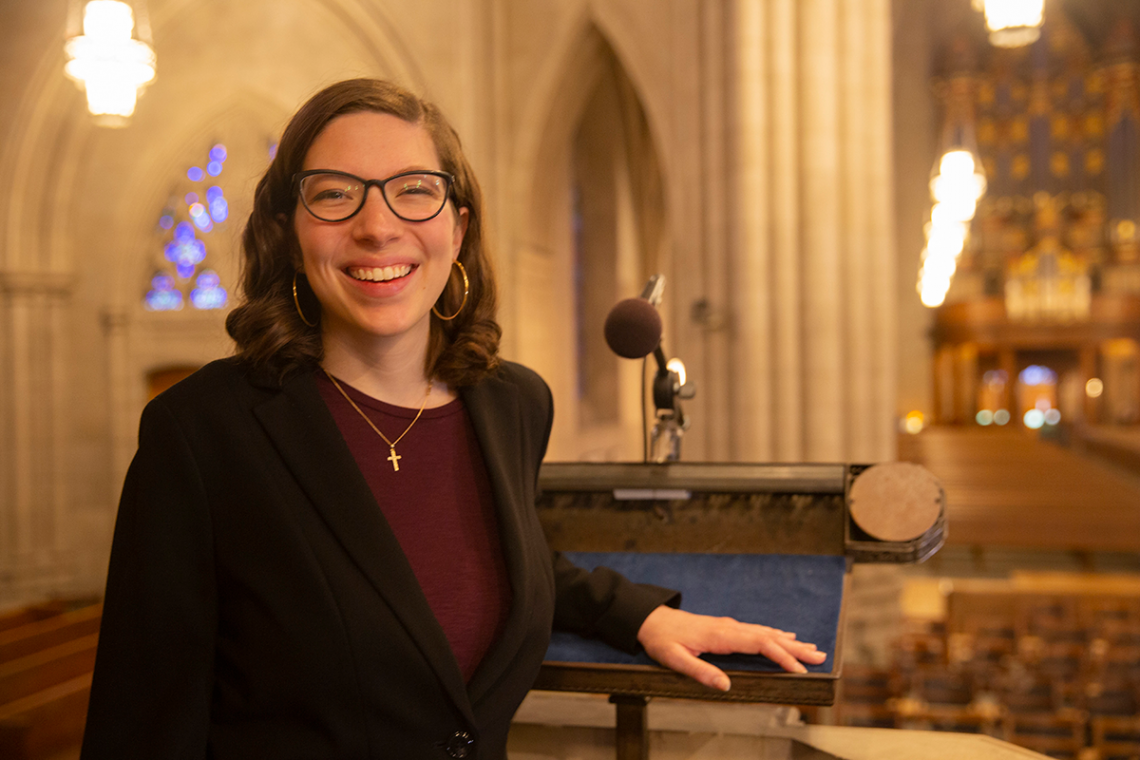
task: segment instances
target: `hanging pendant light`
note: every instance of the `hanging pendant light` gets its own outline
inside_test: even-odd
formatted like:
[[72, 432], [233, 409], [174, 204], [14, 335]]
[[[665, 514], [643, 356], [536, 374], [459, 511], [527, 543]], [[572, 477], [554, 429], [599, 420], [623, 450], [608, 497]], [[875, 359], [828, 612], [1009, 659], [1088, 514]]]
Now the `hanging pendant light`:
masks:
[[1044, 12], [1044, 0], [974, 0], [975, 9], [984, 11], [990, 42], [999, 47], [1018, 47], [1031, 44], [1039, 38]]
[[154, 51], [148, 43], [132, 36], [135, 29], [135, 14], [130, 4], [116, 0], [89, 0], [83, 10], [83, 34], [68, 39], [64, 45], [68, 59], [64, 72], [86, 91], [88, 108], [100, 126], [122, 127], [126, 125], [128, 117], [133, 114], [140, 89], [154, 79], [156, 60]]
[[948, 292], [960, 256], [965, 246], [969, 232], [969, 224], [986, 189], [986, 179], [975, 151], [965, 145], [956, 145], [947, 150], [936, 163], [930, 183], [932, 200], [931, 219], [925, 227], [926, 246], [922, 253], [917, 289], [925, 306], [933, 308], [942, 304]]

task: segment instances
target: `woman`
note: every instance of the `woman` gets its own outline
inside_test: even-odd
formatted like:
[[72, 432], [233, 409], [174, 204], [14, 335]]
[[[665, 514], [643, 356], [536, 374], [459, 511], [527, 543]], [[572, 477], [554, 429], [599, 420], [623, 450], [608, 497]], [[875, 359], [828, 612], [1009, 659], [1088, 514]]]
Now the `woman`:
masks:
[[682, 613], [668, 590], [631, 583], [604, 568], [588, 574], [548, 551], [533, 507], [537, 476], [552, 424], [549, 388], [532, 371], [499, 359], [493, 274], [482, 241], [482, 196], [455, 134], [435, 107], [389, 83], [363, 79], [335, 84], [310, 99], [293, 118], [262, 181], [243, 237], [245, 302], [226, 321], [239, 350], [234, 358], [213, 363], [148, 404], [120, 506], [82, 758], [503, 758], [511, 717], [533, 681], [555, 624], [633, 651], [642, 646], [656, 659], [716, 688], [728, 689], [725, 674], [694, 656], [705, 651], [762, 652], [790, 670], [824, 656], [784, 631]]

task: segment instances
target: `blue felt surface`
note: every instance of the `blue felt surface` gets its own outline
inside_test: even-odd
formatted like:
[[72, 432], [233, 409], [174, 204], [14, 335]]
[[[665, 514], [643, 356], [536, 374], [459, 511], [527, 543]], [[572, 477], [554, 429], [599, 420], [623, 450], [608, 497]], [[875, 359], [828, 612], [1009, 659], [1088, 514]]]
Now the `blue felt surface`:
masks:
[[[637, 582], [649, 583], [682, 591], [682, 609], [696, 613], [730, 616], [746, 622], [757, 623], [795, 632], [801, 640], [812, 642], [829, 656], [821, 665], [807, 665], [809, 672], [832, 672], [846, 560], [841, 556], [817, 555], [699, 554], [665, 553], [572, 553], [565, 554], [574, 563], [589, 570], [604, 565]], [[555, 631], [546, 655], [547, 661], [622, 664], [653, 664], [644, 653], [632, 656], [593, 639]], [[704, 659], [731, 670], [772, 671], [783, 670], [765, 657], [757, 655], [704, 655]]]

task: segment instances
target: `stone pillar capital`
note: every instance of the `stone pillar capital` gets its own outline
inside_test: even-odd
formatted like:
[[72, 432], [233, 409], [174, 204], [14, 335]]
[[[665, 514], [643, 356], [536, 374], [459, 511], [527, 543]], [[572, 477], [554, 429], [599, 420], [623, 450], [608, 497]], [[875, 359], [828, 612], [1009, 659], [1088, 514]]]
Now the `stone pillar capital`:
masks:
[[28, 295], [33, 294], [45, 294], [59, 296], [67, 296], [72, 292], [76, 278], [72, 272], [38, 271], [0, 270], [0, 292], [12, 294]]

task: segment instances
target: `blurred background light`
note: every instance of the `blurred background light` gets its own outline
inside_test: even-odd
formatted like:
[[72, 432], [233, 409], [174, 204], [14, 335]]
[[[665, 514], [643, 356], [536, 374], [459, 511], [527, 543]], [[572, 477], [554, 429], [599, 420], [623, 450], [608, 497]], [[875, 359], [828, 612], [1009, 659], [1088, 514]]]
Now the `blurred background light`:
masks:
[[68, 59], [64, 68], [65, 73], [86, 91], [88, 111], [97, 117], [96, 123], [102, 126], [121, 127], [134, 112], [140, 90], [155, 78], [156, 56], [150, 45], [132, 36], [135, 26], [134, 12], [129, 4], [115, 0], [92, 0], [83, 7], [83, 34], [65, 41], [65, 52]]

